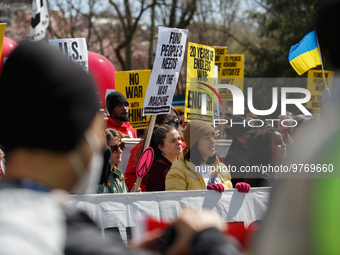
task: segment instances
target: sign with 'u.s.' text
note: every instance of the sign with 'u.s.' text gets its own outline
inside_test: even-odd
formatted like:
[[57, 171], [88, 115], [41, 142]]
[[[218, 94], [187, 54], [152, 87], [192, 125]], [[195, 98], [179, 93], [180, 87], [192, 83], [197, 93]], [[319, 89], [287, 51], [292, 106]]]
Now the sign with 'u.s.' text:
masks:
[[129, 103], [129, 113], [130, 123], [134, 129], [142, 129], [146, 128], [149, 120], [151, 116], [142, 116], [143, 111], [144, 97], [147, 90], [151, 72], [151, 70], [140, 70], [138, 71], [125, 71], [115, 72], [115, 90], [121, 92], [127, 99]]
[[53, 39], [49, 40], [49, 44], [57, 48], [70, 59], [77, 63], [79, 65], [87, 72], [88, 72], [88, 55], [87, 46], [85, 38], [70, 38], [68, 39]]
[[143, 115], [154, 115], [170, 113], [172, 101], [178, 80], [179, 75], [184, 57], [188, 29], [182, 29], [159, 27], [158, 32], [158, 40], [155, 58], [144, 102]]

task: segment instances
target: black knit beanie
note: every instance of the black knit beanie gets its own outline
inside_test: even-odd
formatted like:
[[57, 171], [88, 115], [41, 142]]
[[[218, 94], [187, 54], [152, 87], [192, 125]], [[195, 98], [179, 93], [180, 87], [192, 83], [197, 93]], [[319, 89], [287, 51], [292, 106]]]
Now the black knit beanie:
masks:
[[115, 106], [121, 103], [129, 103], [125, 96], [120, 92], [116, 91], [112, 92], [107, 95], [106, 102], [107, 109], [109, 114], [111, 115], [111, 113]]
[[74, 149], [83, 137], [85, 132], [89, 127], [100, 107], [99, 100], [94, 83], [91, 78], [84, 70], [61, 53], [44, 42], [35, 43], [29, 42], [20, 43], [7, 59], [0, 76], [0, 116], [1, 120], [0, 131], [0, 145], [6, 150], [11, 150], [20, 147], [44, 149], [55, 151], [65, 152]]
[[[240, 116], [232, 120], [231, 132], [233, 140], [234, 138], [235, 140], [237, 136], [240, 136], [246, 132], [253, 129], [253, 127], [251, 126], [249, 126], [248, 122], [250, 119], [246, 117], [246, 118]], [[236, 123], [238, 124], [233, 124]]]

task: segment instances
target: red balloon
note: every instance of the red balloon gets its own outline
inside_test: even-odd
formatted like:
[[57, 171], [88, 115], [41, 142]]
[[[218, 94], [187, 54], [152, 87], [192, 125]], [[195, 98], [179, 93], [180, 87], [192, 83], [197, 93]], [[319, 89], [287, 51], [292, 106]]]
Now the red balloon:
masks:
[[0, 65], [0, 72], [1, 72], [4, 62], [4, 58], [7, 58], [10, 54], [15, 48], [18, 44], [13, 40], [7, 37], [4, 37], [3, 44], [3, 48], [1, 56]]
[[88, 57], [89, 71], [90, 74], [93, 78], [96, 84], [100, 99], [102, 103], [102, 108], [106, 109], [105, 97], [107, 88], [108, 89], [115, 89], [115, 68], [111, 62], [105, 57], [99, 54], [89, 51]]

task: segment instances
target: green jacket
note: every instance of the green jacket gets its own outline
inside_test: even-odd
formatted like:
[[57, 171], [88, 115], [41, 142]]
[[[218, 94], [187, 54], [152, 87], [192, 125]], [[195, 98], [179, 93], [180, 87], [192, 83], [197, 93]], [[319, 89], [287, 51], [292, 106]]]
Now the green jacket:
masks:
[[100, 193], [127, 193], [127, 189], [124, 180], [120, 181], [122, 174], [120, 170], [116, 168], [116, 171], [111, 171], [108, 179], [111, 185], [107, 186], [105, 184], [99, 185], [97, 187], [97, 192]]

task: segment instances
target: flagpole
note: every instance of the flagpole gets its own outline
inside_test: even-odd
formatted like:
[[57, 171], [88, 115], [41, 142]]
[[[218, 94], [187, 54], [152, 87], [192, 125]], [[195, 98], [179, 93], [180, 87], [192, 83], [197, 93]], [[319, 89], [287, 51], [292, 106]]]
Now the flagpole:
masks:
[[46, 0], [48, 12], [49, 14], [49, 26], [51, 30], [52, 39], [55, 39], [54, 32], [51, 21], [51, 14], [49, 6], [49, 4], [48, 0]]
[[324, 69], [322, 57], [320, 48], [318, 39], [317, 34], [317, 30], [316, 33], [316, 39], [318, 48], [319, 56], [320, 54], [320, 59], [322, 70], [323, 76], [325, 87], [326, 88], [327, 88], [327, 84], [326, 82]]

